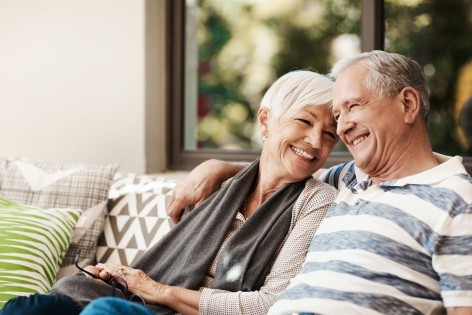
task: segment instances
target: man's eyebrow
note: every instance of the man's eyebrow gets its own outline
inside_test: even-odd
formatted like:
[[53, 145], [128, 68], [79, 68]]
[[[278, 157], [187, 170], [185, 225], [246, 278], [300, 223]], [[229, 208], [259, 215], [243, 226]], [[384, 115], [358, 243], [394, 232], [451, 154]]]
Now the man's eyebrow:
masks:
[[[339, 105], [338, 106], [344, 107], [348, 106], [352, 104], [356, 104], [363, 105], [369, 102], [369, 99], [365, 97], [354, 97], [341, 101], [343, 102]], [[334, 109], [333, 112], [336, 112]]]
[[363, 103], [361, 102], [366, 101], [362, 98], [358, 97], [354, 98], [350, 98], [344, 101], [343, 104], [359, 103]]

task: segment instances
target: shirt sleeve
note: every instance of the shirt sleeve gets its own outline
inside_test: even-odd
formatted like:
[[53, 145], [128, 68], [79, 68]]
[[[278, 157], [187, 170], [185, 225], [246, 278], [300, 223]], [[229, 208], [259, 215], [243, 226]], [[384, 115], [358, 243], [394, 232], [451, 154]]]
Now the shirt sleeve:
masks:
[[344, 181], [344, 177], [352, 166], [354, 161], [349, 162], [340, 164], [332, 167], [321, 172], [316, 174], [319, 179], [324, 182], [336, 188], [340, 191], [347, 186]]
[[238, 314], [254, 315], [259, 314], [267, 314], [268, 310], [290, 283], [291, 279], [298, 273], [305, 259], [312, 237], [338, 193], [335, 189], [317, 180], [308, 180], [305, 188], [297, 200], [293, 210], [290, 231], [276, 258], [263, 286], [258, 291], [246, 292], [231, 292], [206, 288], [202, 289], [199, 306], [199, 313], [207, 315]]
[[472, 232], [470, 229], [470, 223], [472, 219], [472, 204], [466, 204], [462, 199], [458, 198], [454, 203], [454, 211], [451, 212], [442, 229], [440, 239], [437, 244], [433, 258], [433, 265], [440, 278], [440, 288], [445, 307], [472, 307], [472, 247], [464, 244], [471, 244], [472, 240]]

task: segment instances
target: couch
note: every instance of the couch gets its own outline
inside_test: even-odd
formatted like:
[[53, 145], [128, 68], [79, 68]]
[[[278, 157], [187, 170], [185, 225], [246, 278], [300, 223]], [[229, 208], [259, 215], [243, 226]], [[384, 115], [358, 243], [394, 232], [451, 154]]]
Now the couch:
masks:
[[79, 163], [64, 164], [16, 158], [0, 158], [0, 308], [10, 299], [16, 296], [47, 292], [59, 278], [79, 272], [75, 265], [78, 250], [81, 249], [78, 264], [84, 266], [98, 262], [109, 262], [130, 265], [172, 228], [173, 224], [166, 215], [166, 205], [176, 184], [184, 175], [180, 174], [174, 178], [169, 174], [153, 175], [136, 174], [120, 172], [116, 164], [98, 165]]

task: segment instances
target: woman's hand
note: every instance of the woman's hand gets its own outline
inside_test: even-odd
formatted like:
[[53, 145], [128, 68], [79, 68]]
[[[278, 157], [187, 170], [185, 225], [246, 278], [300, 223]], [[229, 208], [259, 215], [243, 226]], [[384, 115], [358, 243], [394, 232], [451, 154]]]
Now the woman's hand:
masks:
[[115, 277], [115, 279], [120, 285], [124, 286], [122, 279], [125, 280], [128, 287], [128, 291], [133, 294], [139, 294], [147, 303], [154, 304], [159, 304], [159, 294], [165, 285], [153, 280], [141, 270], [116, 264], [106, 263], [98, 263], [95, 267], [99, 271], [100, 277], [107, 275], [110, 277]]
[[94, 277], [93, 277], [85, 273], [84, 273], [87, 278], [101, 281], [108, 282], [111, 277], [111, 275], [107, 272], [102, 269], [98, 268], [97, 266], [89, 265], [84, 268], [86, 271], [96, 276]]
[[178, 223], [181, 219], [184, 210], [191, 207], [196, 207], [213, 193], [220, 188], [222, 182], [233, 176], [248, 164], [246, 163], [228, 162], [212, 159], [202, 163], [193, 169], [185, 179], [174, 188], [167, 210], [167, 214], [174, 223]]
[[173, 309], [182, 314], [195, 315], [199, 315], [199, 304], [201, 292], [180, 287], [167, 285], [162, 284], [152, 279], [141, 270], [128, 267], [116, 264], [107, 263], [103, 264], [99, 263], [95, 267], [100, 270], [100, 273], [105, 272], [115, 279], [120, 285], [124, 286], [122, 279], [126, 281], [128, 287], [128, 291], [133, 294], [139, 294], [148, 304], [160, 304], [165, 305]]

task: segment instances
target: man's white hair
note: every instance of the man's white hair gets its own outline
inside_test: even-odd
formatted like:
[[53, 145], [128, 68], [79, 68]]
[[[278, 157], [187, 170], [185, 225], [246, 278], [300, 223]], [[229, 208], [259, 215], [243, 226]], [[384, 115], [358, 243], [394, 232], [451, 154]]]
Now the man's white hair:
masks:
[[387, 98], [393, 97], [399, 93], [402, 89], [408, 86], [417, 90], [420, 96], [421, 116], [426, 127], [430, 109], [429, 95], [423, 71], [420, 65], [412, 59], [403, 55], [377, 50], [363, 53], [352, 57], [343, 59], [334, 64], [329, 75], [334, 81], [344, 69], [356, 63], [360, 63], [366, 67], [369, 71], [368, 75], [364, 77], [364, 83], [366, 88], [377, 95]]

